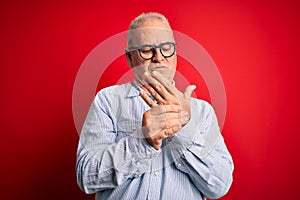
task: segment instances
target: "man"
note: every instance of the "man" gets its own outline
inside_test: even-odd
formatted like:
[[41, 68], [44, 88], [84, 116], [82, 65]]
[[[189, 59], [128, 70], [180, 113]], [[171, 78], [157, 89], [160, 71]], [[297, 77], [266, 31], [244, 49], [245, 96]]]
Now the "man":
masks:
[[128, 65], [134, 69], [135, 82], [109, 87], [101, 90], [97, 95], [89, 111], [80, 136], [77, 157], [77, 178], [80, 188], [87, 193], [97, 193], [97, 198], [113, 200], [130, 199], [173, 199], [171, 200], [218, 198], [226, 194], [230, 187], [232, 182], [233, 163], [219, 130], [215, 114], [211, 106], [207, 102], [189, 97], [196, 86], [188, 86], [184, 94], [177, 90], [173, 80], [177, 64], [176, 45], [171, 28], [166, 18], [158, 13], [146, 13], [139, 16], [131, 23], [128, 34], [128, 46], [126, 53]]

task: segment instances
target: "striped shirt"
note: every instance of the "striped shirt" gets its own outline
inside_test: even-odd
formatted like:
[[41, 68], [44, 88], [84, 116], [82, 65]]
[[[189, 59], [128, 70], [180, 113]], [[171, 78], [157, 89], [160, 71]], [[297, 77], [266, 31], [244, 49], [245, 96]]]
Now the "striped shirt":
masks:
[[91, 106], [81, 132], [78, 148], [76, 168], [78, 185], [86, 193], [96, 193], [96, 198], [103, 200], [160, 200], [194, 200], [199, 200], [207, 198], [216, 199], [226, 194], [230, 187], [232, 182], [233, 163], [219, 130], [217, 120], [213, 108], [206, 102], [191, 97], [191, 119], [179, 132], [164, 140], [161, 148], [157, 150], [150, 145], [143, 136], [142, 129], [142, 117], [144, 112], [151, 109], [139, 95], [139, 87], [133, 82], [125, 84], [112, 86], [101, 90], [96, 96]]

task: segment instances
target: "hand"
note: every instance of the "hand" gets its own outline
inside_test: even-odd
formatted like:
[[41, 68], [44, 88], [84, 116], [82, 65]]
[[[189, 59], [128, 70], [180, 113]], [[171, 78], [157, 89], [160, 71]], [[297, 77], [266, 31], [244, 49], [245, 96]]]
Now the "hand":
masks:
[[[162, 140], [168, 137], [169, 137], [177, 132], [181, 129], [181, 110], [179, 105], [160, 105], [154, 104], [156, 105], [152, 105], [152, 108], [144, 113], [143, 116], [142, 127], [143, 125], [143, 133], [150, 145], [154, 147], [154, 148], [158, 150], [161, 146], [162, 144]], [[141, 91], [141, 95], [145, 94]]]
[[155, 101], [154, 101], [144, 93], [145, 94], [141, 94], [141, 96], [145, 101], [148, 105], [152, 107], [157, 102], [158, 105], [180, 105], [181, 109], [181, 125], [183, 126], [189, 122], [191, 113], [190, 108], [190, 100], [192, 92], [196, 87], [195, 85], [191, 85], [186, 88], [184, 93], [182, 93], [172, 84], [166, 79], [163, 75], [156, 71], [152, 71], [154, 72], [151, 74], [147, 72], [145, 74], [146, 80], [148, 84], [143, 85], [142, 88], [143, 88], [149, 92], [155, 99]]

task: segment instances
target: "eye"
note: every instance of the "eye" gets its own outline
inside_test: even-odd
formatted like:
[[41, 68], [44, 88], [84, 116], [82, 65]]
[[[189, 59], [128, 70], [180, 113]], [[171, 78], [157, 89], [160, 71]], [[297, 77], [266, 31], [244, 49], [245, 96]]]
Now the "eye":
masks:
[[152, 47], [144, 47], [141, 49], [141, 53], [146, 54], [152, 53]]
[[172, 47], [174, 47], [170, 44], [163, 44], [162, 47], [163, 52], [164, 51], [168, 51], [172, 50]]

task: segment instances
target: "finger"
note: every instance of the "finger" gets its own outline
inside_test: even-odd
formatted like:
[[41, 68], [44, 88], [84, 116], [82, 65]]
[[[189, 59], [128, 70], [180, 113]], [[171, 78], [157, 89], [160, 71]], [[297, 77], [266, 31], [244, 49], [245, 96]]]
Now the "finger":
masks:
[[160, 82], [154, 78], [152, 76], [147, 70], [146, 72], [143, 73], [145, 74], [143, 74], [146, 81], [150, 84], [160, 84]]
[[171, 127], [172, 135], [173, 135], [179, 131], [181, 131], [179, 130], [183, 127], [180, 125], [177, 126], [172, 128]]
[[[145, 79], [148, 83], [154, 90], [152, 90], [153, 93], [156, 92], [165, 100], [166, 100], [171, 97], [174, 93], [173, 90], [170, 94], [169, 89], [167, 89], [165, 85], [167, 84], [166, 82], [162, 84], [163, 83], [161, 83], [157, 80], [154, 78], [153, 78], [151, 74], [147, 72], [145, 72], [144, 75], [145, 75]], [[165, 79], [164, 76], [163, 78]]]
[[141, 86], [146, 84], [145, 78], [144, 77], [140, 77], [135, 79], [138, 85]]
[[169, 133], [171, 133], [166, 129], [162, 131], [162, 133], [164, 137], [165, 138], [169, 137]]
[[171, 136], [178, 132], [181, 128], [181, 125], [178, 125], [171, 128], [168, 128], [161, 131], [163, 132], [160, 132], [161, 137], [166, 138]]
[[147, 85], [143, 85], [143, 86], [151, 95], [155, 100], [161, 104], [166, 104], [166, 100], [154, 89], [154, 87], [148, 84]]
[[[159, 83], [156, 79], [155, 80], [149, 72], [145, 72], [144, 75], [145, 79], [144, 79], [147, 84], [144, 84], [148, 87], [147, 90], [149, 87], [153, 87], [149, 89], [152, 91], [150, 92], [153, 92], [154, 94], [155, 90], [159, 93], [160, 94], [161, 89], [162, 91], [161, 83]], [[153, 88], [154, 90], [152, 90]]]
[[151, 107], [155, 106], [156, 104], [157, 106], [157, 103], [149, 97], [146, 93], [146, 91], [145, 93], [142, 89], [140, 92], [140, 95], [145, 102]]
[[151, 85], [151, 87], [153, 87], [156, 92], [165, 100], [167, 100], [172, 97], [172, 94], [170, 93], [169, 92], [163, 85], [159, 84], [154, 84], [156, 85]]
[[152, 74], [153, 77], [161, 84], [165, 87], [170, 94], [175, 95], [174, 86], [160, 73], [156, 71], [153, 71]]
[[195, 91], [196, 87], [195, 85], [189, 85], [185, 90], [184, 94], [184, 98], [188, 100], [191, 98], [191, 95], [194, 89]]

